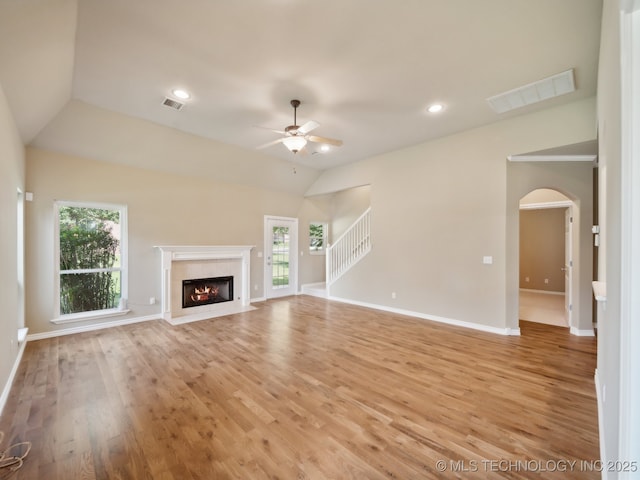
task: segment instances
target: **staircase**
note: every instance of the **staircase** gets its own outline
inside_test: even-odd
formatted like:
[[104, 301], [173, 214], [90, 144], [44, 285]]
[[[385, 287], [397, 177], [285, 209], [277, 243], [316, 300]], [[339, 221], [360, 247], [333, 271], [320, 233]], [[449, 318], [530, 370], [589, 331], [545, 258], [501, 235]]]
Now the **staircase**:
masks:
[[306, 285], [302, 287], [302, 293], [323, 297], [329, 297], [330, 287], [336, 281], [360, 261], [365, 256], [371, 251], [371, 206], [332, 244], [327, 246], [326, 251], [326, 283]]

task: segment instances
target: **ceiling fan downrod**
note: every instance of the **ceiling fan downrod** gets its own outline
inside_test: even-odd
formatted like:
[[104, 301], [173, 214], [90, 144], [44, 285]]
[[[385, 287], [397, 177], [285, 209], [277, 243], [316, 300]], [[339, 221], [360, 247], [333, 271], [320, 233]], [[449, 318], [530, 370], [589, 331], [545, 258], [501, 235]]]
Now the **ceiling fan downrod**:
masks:
[[296, 112], [297, 114], [297, 109], [300, 105], [301, 103], [299, 100], [295, 99], [294, 99], [290, 101], [291, 106], [294, 108], [294, 121], [293, 125], [297, 127], [297, 117]]

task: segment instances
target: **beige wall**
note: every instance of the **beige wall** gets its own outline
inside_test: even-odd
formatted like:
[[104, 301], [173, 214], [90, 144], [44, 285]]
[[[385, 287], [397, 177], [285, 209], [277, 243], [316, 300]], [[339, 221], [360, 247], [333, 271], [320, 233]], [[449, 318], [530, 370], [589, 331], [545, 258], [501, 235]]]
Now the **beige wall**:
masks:
[[330, 213], [331, 206], [329, 197], [322, 196], [305, 198], [302, 204], [299, 214], [299, 248], [300, 252], [299, 275], [299, 285], [303, 285], [313, 283], [325, 281], [325, 255], [319, 254], [310, 255], [309, 247], [309, 227], [311, 222], [315, 222], [330, 223], [331, 218]]
[[[513, 235], [515, 246], [507, 248], [507, 155], [582, 142], [595, 139], [595, 98], [518, 117], [324, 172], [306, 195], [329, 193], [364, 184], [371, 184], [372, 226], [373, 251], [333, 286], [332, 294], [346, 299], [498, 328], [518, 328], [517, 309], [513, 319], [506, 311], [507, 295], [517, 307], [518, 278], [517, 229]], [[483, 264], [483, 256], [493, 256], [493, 265]], [[515, 273], [514, 279], [504, 275], [509, 269]], [[531, 189], [522, 193], [516, 200], [516, 220], [519, 199]], [[515, 257], [508, 256], [510, 250], [515, 250]], [[512, 289], [507, 289], [507, 281], [511, 281]], [[397, 298], [391, 299], [391, 292], [396, 292]]]
[[[24, 149], [1, 85], [0, 86], [0, 216], [1, 220], [0, 237], [0, 305], [2, 309], [0, 316], [0, 394], [5, 394], [10, 374], [18, 355], [17, 331], [21, 326], [22, 292], [19, 288], [17, 259], [18, 243], [17, 220], [18, 190], [24, 191]], [[4, 405], [0, 400], [0, 408]]]
[[[319, 215], [315, 207], [300, 195], [216, 182], [195, 176], [185, 176], [96, 161], [35, 149], [27, 149], [27, 188], [34, 193], [34, 201], [27, 204], [27, 290], [39, 293], [27, 304], [26, 313], [30, 334], [70, 327], [50, 324], [53, 314], [53, 287], [54, 265], [53, 208], [54, 200], [85, 201], [124, 204], [128, 206], [129, 270], [129, 317], [159, 314], [159, 305], [149, 306], [149, 297], [160, 298], [160, 257], [155, 245], [255, 245], [251, 255], [251, 297], [263, 297], [263, 259], [256, 254], [263, 249], [263, 231], [264, 215], [299, 217], [301, 227]], [[316, 272], [307, 263], [309, 256], [301, 256], [301, 280], [309, 283], [322, 280], [323, 271]], [[73, 323], [78, 326], [97, 322]]]
[[362, 214], [371, 205], [371, 190], [370, 185], [364, 185], [337, 192], [331, 195], [331, 221], [330, 234], [331, 242], [333, 242], [345, 232]]
[[[565, 282], [563, 269], [565, 262], [565, 214], [566, 208], [550, 208], [548, 209], [520, 210], [520, 253], [519, 268], [520, 288], [554, 292], [565, 292]], [[544, 283], [546, 278], [549, 283]]]
[[315, 202], [321, 202], [328, 213], [329, 229], [329, 242], [334, 243], [365, 211], [371, 204], [371, 188], [369, 184], [355, 187], [329, 193], [307, 197]]
[[325, 281], [325, 266], [326, 258], [324, 254], [309, 255], [309, 222], [320, 222], [327, 223], [329, 227], [329, 243], [333, 243], [370, 205], [370, 187], [366, 185], [338, 192], [306, 197], [301, 210], [301, 215], [309, 220], [302, 222], [300, 228], [300, 256], [308, 255], [308, 260], [301, 262], [300, 285]]

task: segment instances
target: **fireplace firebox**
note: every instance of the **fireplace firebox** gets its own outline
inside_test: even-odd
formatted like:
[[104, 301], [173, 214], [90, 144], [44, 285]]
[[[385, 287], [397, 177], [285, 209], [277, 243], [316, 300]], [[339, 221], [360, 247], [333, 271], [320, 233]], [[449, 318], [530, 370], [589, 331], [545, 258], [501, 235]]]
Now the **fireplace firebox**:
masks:
[[197, 279], [182, 280], [182, 308], [187, 308], [223, 302], [233, 301], [233, 276], [227, 276], [223, 277], [216, 277]]

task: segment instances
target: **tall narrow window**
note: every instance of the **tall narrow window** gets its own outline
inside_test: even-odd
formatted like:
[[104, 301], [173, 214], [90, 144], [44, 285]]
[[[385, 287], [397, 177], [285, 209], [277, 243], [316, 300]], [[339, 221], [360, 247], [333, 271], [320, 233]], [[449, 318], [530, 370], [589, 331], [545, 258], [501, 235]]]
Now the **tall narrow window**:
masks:
[[309, 246], [311, 254], [324, 254], [327, 244], [328, 234], [328, 223], [311, 222], [309, 228]]
[[65, 202], [56, 202], [57, 232], [58, 241], [57, 250], [57, 278], [58, 282], [57, 309], [58, 318], [63, 321], [90, 316], [98, 316], [124, 310], [127, 283], [126, 268], [127, 264], [126, 247], [126, 207], [122, 206]]
[[285, 226], [274, 226], [272, 232], [273, 232], [272, 253], [272, 276], [273, 288], [285, 288], [289, 287], [290, 245], [290, 236], [289, 227]]

